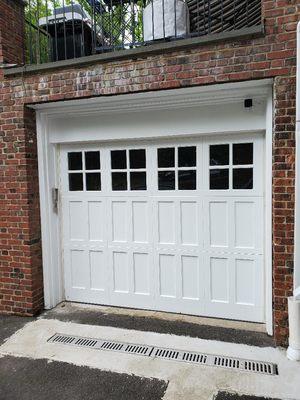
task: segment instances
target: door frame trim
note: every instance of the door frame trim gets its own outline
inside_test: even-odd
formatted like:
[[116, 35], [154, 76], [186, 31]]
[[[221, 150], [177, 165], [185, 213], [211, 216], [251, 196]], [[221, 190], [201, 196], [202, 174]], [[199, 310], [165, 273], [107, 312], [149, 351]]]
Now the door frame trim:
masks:
[[[103, 106], [105, 102], [105, 112], [112, 111], [121, 106], [126, 106], [126, 112], [137, 108], [146, 110], [155, 106], [157, 110], [172, 107], [184, 107], [223, 104], [240, 101], [250, 97], [258, 97], [266, 101], [265, 157], [265, 171], [266, 177], [265, 188], [265, 288], [266, 330], [269, 335], [273, 335], [272, 278], [272, 142], [273, 120], [273, 79], [262, 80], [222, 84], [170, 90], [123, 95], [105, 96], [95, 98], [40, 104], [28, 106], [36, 110], [39, 182], [43, 264], [45, 309], [49, 309], [54, 307], [59, 303], [64, 300], [62, 254], [59, 217], [52, 204], [52, 188], [58, 187], [58, 179], [59, 175], [57, 159], [59, 155], [56, 145], [49, 142], [49, 119], [55, 115], [66, 115], [71, 118], [72, 113], [87, 115], [99, 112], [100, 107], [103, 111]], [[249, 133], [249, 129], [247, 130], [231, 133]]]

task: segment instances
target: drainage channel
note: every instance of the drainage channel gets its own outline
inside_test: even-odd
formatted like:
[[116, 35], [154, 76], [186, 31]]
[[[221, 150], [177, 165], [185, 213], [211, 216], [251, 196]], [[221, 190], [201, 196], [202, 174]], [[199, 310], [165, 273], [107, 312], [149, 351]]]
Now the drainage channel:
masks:
[[276, 364], [268, 362], [251, 360], [225, 356], [208, 354], [196, 352], [186, 351], [160, 347], [129, 343], [113, 341], [102, 339], [88, 338], [57, 333], [49, 338], [47, 342], [74, 346], [123, 353], [162, 359], [188, 363], [196, 365], [202, 365], [255, 373], [269, 375], [278, 375], [278, 368]]

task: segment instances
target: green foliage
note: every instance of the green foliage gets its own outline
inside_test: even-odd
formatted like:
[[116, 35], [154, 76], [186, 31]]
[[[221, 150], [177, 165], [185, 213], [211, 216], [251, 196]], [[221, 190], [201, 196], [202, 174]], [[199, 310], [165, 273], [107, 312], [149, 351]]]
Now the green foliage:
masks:
[[26, 29], [26, 63], [41, 63], [50, 61], [50, 38], [45, 31], [39, 27], [39, 19], [43, 17], [50, 16], [55, 8], [76, 4], [80, 4], [87, 13], [92, 18], [95, 31], [97, 31], [96, 40], [96, 46], [104, 45], [112, 49], [126, 47], [133, 47], [135, 43], [142, 42], [143, 38], [142, 15], [144, 0], [138, 0], [134, 3], [127, 2], [120, 0], [119, 4], [115, 4], [111, 7], [108, 7], [103, 0], [101, 0], [105, 12], [101, 13], [94, 13], [92, 8], [87, 0], [27, 0], [27, 5], [25, 9]]

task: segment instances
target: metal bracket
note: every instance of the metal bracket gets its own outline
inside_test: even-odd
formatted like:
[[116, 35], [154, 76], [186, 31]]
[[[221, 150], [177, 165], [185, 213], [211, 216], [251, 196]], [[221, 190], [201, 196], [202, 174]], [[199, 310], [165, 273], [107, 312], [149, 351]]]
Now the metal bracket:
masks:
[[58, 188], [52, 188], [52, 196], [53, 208], [54, 212], [58, 213], [58, 205], [59, 195]]

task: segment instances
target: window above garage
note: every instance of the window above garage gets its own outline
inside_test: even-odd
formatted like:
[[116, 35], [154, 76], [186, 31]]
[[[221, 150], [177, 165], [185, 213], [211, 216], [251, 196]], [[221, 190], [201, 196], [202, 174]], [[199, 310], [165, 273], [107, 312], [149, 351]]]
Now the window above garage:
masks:
[[256, 32], [261, 25], [261, 0], [90, 0], [28, 0], [25, 10], [25, 23], [26, 45], [25, 64], [41, 64], [81, 58], [94, 55], [119, 51], [128, 52], [138, 48], [147, 52], [155, 45], [171, 44], [175, 46], [194, 43], [196, 38], [218, 38], [225, 34], [223, 38], [239, 36], [243, 32]]

